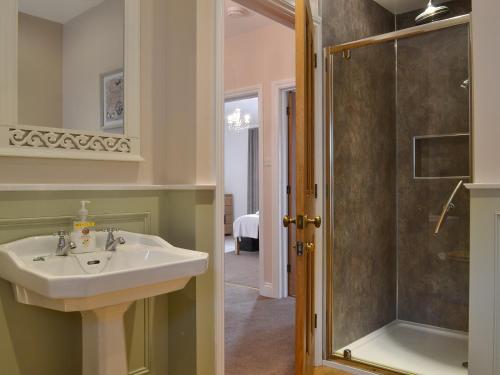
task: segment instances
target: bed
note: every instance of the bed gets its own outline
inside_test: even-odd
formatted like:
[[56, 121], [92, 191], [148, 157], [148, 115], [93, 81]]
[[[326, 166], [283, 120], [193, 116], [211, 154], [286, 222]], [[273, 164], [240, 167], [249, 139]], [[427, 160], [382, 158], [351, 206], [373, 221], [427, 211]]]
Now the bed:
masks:
[[259, 211], [255, 214], [250, 214], [241, 216], [236, 219], [233, 224], [233, 235], [236, 241], [236, 247], [235, 251], [236, 255], [240, 255], [240, 250], [255, 251], [259, 251]]

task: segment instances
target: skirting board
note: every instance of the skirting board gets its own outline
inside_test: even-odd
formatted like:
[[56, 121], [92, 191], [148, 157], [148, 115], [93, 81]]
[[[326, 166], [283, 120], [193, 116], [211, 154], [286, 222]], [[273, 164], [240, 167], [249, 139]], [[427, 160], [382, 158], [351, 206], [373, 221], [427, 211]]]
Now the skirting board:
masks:
[[264, 282], [262, 287], [260, 289], [260, 294], [265, 297], [271, 298], [275, 298], [273, 287], [273, 284], [268, 282]]

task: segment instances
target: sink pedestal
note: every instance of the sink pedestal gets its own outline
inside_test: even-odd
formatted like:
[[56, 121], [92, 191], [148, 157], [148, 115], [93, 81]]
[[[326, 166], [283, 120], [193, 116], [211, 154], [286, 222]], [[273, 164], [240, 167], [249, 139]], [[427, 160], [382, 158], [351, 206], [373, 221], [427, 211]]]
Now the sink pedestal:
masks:
[[[20, 303], [65, 312], [80, 312], [82, 317], [82, 365], [83, 375], [128, 375], [128, 366], [124, 322], [124, 313], [134, 301], [166, 294], [184, 288], [191, 278], [202, 274], [208, 270], [208, 254], [174, 247], [160, 237], [136, 233], [120, 231], [119, 235], [125, 240], [115, 252], [100, 251], [63, 257], [52, 256], [58, 240], [58, 236], [43, 236], [31, 237], [5, 244], [0, 244], [0, 277], [12, 283], [15, 299]], [[96, 233], [97, 248], [104, 248], [107, 237], [105, 233]]]
[[81, 312], [82, 318], [83, 355], [82, 357], [83, 375], [125, 375], [128, 373], [127, 364], [127, 358], [123, 317], [126, 310], [130, 307], [131, 302]]

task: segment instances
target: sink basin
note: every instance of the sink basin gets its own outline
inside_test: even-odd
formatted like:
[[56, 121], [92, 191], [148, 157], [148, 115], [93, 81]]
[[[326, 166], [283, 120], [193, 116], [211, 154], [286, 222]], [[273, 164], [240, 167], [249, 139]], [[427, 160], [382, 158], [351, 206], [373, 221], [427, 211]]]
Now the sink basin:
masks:
[[133, 301], [175, 291], [184, 288], [191, 277], [204, 273], [208, 266], [208, 254], [174, 247], [160, 237], [120, 231], [114, 235], [124, 237], [127, 243], [118, 246], [116, 252], [103, 251], [107, 233], [97, 233], [97, 251], [92, 253], [76, 254], [60, 257], [54, 255], [57, 242], [57, 236], [46, 236], [32, 237], [9, 243], [0, 246], [0, 277], [12, 283], [16, 300], [21, 303], [33, 305], [61, 311], [81, 311], [83, 320], [83, 374], [104, 375], [127, 374], [125, 342], [123, 327], [123, 314]]

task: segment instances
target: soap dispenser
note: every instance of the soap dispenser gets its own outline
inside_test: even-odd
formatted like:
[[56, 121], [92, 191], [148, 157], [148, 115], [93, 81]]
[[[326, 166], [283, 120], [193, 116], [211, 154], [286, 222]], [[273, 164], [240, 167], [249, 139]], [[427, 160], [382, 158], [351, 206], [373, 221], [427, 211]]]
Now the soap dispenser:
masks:
[[78, 212], [79, 220], [73, 223], [73, 230], [71, 234], [71, 240], [76, 244], [76, 248], [71, 251], [74, 253], [81, 253], [92, 252], [96, 250], [96, 242], [95, 223], [88, 220], [88, 210], [86, 206], [91, 201], [81, 200], [81, 207]]

